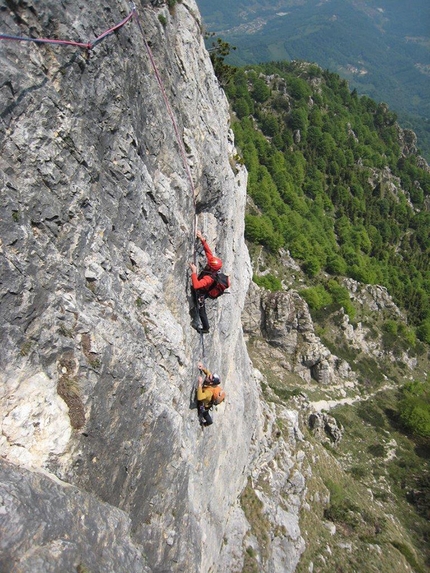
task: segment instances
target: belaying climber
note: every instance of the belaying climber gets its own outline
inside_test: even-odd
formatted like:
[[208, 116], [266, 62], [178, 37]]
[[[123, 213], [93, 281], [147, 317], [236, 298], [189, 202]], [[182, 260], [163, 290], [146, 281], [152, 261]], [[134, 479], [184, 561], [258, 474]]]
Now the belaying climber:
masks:
[[210, 412], [212, 406], [220, 404], [225, 398], [225, 393], [220, 384], [220, 378], [218, 374], [213, 374], [199, 362], [198, 367], [200, 374], [198, 378], [197, 394], [197, 398], [199, 422], [203, 426], [210, 426], [213, 422]]
[[203, 245], [207, 261], [205, 268], [197, 275], [197, 268], [194, 263], [190, 263], [192, 287], [194, 291], [195, 298], [201, 325], [201, 327], [196, 320], [191, 324], [198, 332], [205, 333], [209, 333], [209, 324], [206, 311], [205, 302], [206, 298], [216, 298], [222, 294], [226, 288], [230, 287], [230, 280], [228, 276], [219, 272], [223, 265], [222, 260], [214, 256], [208, 244], [199, 230], [196, 235]]

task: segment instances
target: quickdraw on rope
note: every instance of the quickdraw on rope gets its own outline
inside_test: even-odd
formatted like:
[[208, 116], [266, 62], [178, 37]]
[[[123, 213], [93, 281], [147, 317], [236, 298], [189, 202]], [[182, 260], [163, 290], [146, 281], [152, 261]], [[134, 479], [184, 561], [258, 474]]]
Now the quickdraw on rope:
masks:
[[205, 350], [204, 339], [204, 335], [205, 334], [201, 333], [200, 334], [202, 349], [202, 357], [204, 360], [205, 356]]
[[92, 41], [86, 42], [78, 42], [69, 40], [38, 38], [33, 38], [18, 36], [4, 34], [0, 34], [0, 40], [4, 40], [25, 42], [29, 42], [45, 44], [52, 44], [66, 46], [72, 46], [82, 48], [88, 50], [92, 50], [95, 46], [127, 23], [134, 15], [133, 9], [127, 17], [123, 19], [120, 23], [107, 30]]

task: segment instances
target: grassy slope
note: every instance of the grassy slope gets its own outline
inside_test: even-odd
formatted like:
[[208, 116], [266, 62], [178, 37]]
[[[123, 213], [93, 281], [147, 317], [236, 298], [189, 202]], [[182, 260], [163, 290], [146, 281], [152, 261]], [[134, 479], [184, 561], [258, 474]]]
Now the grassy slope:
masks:
[[[352, 360], [354, 353], [345, 341], [341, 341], [334, 316], [326, 316], [324, 326], [326, 337], [337, 340], [337, 348], [348, 354], [359, 376], [359, 387], [346, 393], [355, 402], [334, 407], [330, 412], [344, 428], [343, 438], [336, 447], [328, 440], [321, 444], [307, 427], [307, 416], [312, 410], [312, 403], [323, 400], [340, 402], [345, 395], [344, 389], [322, 386], [316, 383], [305, 384], [298, 376], [285, 371], [280, 376], [279, 369], [274, 369], [273, 349], [260, 340], [249, 340], [249, 352], [255, 366], [263, 372], [278, 401], [297, 409], [299, 392], [304, 392], [308, 398], [307, 409], [301, 409], [305, 440], [303, 444], [311, 475], [307, 482], [309, 508], [302, 509], [301, 530], [306, 542], [306, 549], [297, 569], [297, 573], [308, 573], [310, 563], [321, 573], [360, 571], [366, 573], [401, 571], [424, 573], [430, 561], [430, 554], [427, 542], [430, 529], [425, 511], [419, 511], [413, 501], [413, 492], [420, 489], [417, 479], [430, 473], [428, 442], [412, 440], [399, 426], [396, 415], [398, 382], [405, 378], [404, 368], [382, 361], [374, 362], [374, 377], [369, 381], [367, 370], [361, 371], [359, 361]], [[428, 356], [423, 356], [415, 373], [418, 378], [422, 368], [428, 368]], [[273, 400], [273, 393], [264, 391], [267, 399]]]

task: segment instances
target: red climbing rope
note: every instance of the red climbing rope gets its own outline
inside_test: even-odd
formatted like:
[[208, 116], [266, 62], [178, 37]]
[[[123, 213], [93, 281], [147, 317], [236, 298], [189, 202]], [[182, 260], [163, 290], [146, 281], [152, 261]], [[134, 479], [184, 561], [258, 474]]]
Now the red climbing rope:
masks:
[[[153, 55], [144, 33], [135, 5], [132, 3], [132, 12], [134, 13], [136, 21], [142, 36], [145, 47], [161, 92], [165, 103], [166, 108], [171, 119], [180, 151], [184, 166], [190, 185], [193, 198], [194, 208], [194, 213], [196, 213], [196, 206], [195, 189], [184, 146], [175, 118], [165, 91], [163, 83], [154, 59]], [[193, 222], [193, 240], [195, 240], [197, 228], [197, 217], [195, 214]], [[193, 251], [194, 255], [194, 263], [196, 263], [196, 251], [195, 247]]]
[[83, 43], [69, 40], [38, 38], [32, 38], [19, 36], [0, 34], [0, 40], [19, 41], [32, 42], [37, 43], [52, 44], [77, 47], [89, 50], [93, 49], [97, 44], [123, 26], [135, 15], [135, 11], [133, 9], [126, 18], [116, 25], [107, 30], [92, 41]]
[[120, 28], [126, 24], [130, 19], [134, 17], [135, 13], [133, 9], [126, 18], [118, 24], [113, 27], [109, 29], [99, 36], [91, 43], [93, 47], [103, 40], [104, 38], [113, 33]]

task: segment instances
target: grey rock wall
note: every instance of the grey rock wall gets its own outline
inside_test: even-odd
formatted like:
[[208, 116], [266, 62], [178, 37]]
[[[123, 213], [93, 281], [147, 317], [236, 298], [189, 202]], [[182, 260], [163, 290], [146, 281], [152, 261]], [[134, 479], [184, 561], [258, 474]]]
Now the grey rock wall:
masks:
[[[66, 487], [41, 473], [28, 471], [15, 465], [0, 461], [0, 482], [2, 506], [0, 521], [2, 528], [2, 540], [0, 558], [0, 571], [44, 571], [48, 573], [55, 573], [59, 571], [129, 571], [135, 573], [149, 573], [141, 547], [137, 546], [131, 539], [131, 522], [123, 512], [72, 486]], [[97, 542], [100, 551], [93, 551]], [[7, 550], [6, 543], [8, 547], [13, 547], [14, 551]]]
[[[78, 48], [6, 42], [1, 45], [0, 59], [1, 315], [0, 453], [3, 459], [1, 492], [4, 501], [16, 495], [20, 502], [3, 502], [1, 516], [3, 536], [1, 551], [6, 571], [73, 571], [84, 565], [92, 571], [217, 571], [223, 538], [235, 543], [247, 526], [237, 502], [258, 449], [252, 438], [261, 424], [259, 392], [244, 345], [240, 317], [252, 271], [242, 235], [247, 173], [235, 163], [227, 101], [216, 80], [201, 36], [202, 24], [193, 0], [179, 3], [170, 12], [165, 4], [137, 3], [140, 21], [158, 68], [182, 143], [178, 139], [135, 20], [94, 48], [89, 58]], [[2, 33], [88, 41], [121, 20], [129, 11], [128, 2], [0, 1]], [[231, 294], [207, 306], [212, 329], [202, 345], [199, 336], [191, 327], [188, 261], [193, 260], [195, 218], [232, 277]], [[203, 432], [197, 422], [193, 390], [200, 359], [220, 373], [228, 398], [214, 413], [215, 423]], [[243, 550], [236, 546], [236, 567], [241, 571]], [[184, 163], [185, 155], [193, 181], [192, 187]], [[91, 520], [83, 532], [78, 529], [87, 520]], [[17, 523], [18, 536], [8, 524]]]
[[248, 337], [260, 337], [269, 345], [273, 363], [277, 363], [279, 368], [298, 374], [303, 381], [307, 383], [313, 380], [328, 386], [333, 386], [337, 384], [354, 386], [356, 382], [356, 375], [348, 363], [331, 353], [322, 343], [320, 339], [316, 334], [307, 303], [297, 292], [291, 289], [287, 291], [270, 292], [260, 288], [253, 282], [248, 290], [246, 302], [242, 318], [244, 331]]
[[[304, 546], [297, 521], [306, 486], [300, 471], [303, 459], [297, 413], [262, 402], [259, 373], [253, 369], [245, 347], [241, 319], [252, 271], [243, 236], [247, 172], [237, 163], [226, 98], [215, 77], [203, 42], [201, 18], [194, 0], [186, 0], [169, 9], [164, 2], [137, 2], [140, 26], [135, 19], [97, 45], [88, 57], [78, 48], [6, 42], [0, 45], [0, 185], [1, 189], [0, 256], [0, 412], [1, 428], [0, 511], [2, 572], [58, 572], [242, 572], [247, 547], [259, 544], [240, 499], [246, 487], [252, 487], [262, 504], [269, 542], [259, 554], [260, 572], [294, 571]], [[95, 1], [0, 0], [1, 33], [88, 41], [123, 19], [130, 11], [128, 2]], [[188, 261], [204, 262], [200, 251], [195, 252], [195, 228], [200, 228], [232, 277], [231, 293], [207, 305], [212, 331], [202, 341], [190, 324], [192, 319]], [[197, 421], [194, 394], [199, 359], [221, 375], [228, 399], [214, 411], [214, 424], [202, 431]], [[159, 86], [145, 46], [147, 40], [163, 85]], [[278, 432], [278, 418], [287, 430]]]

